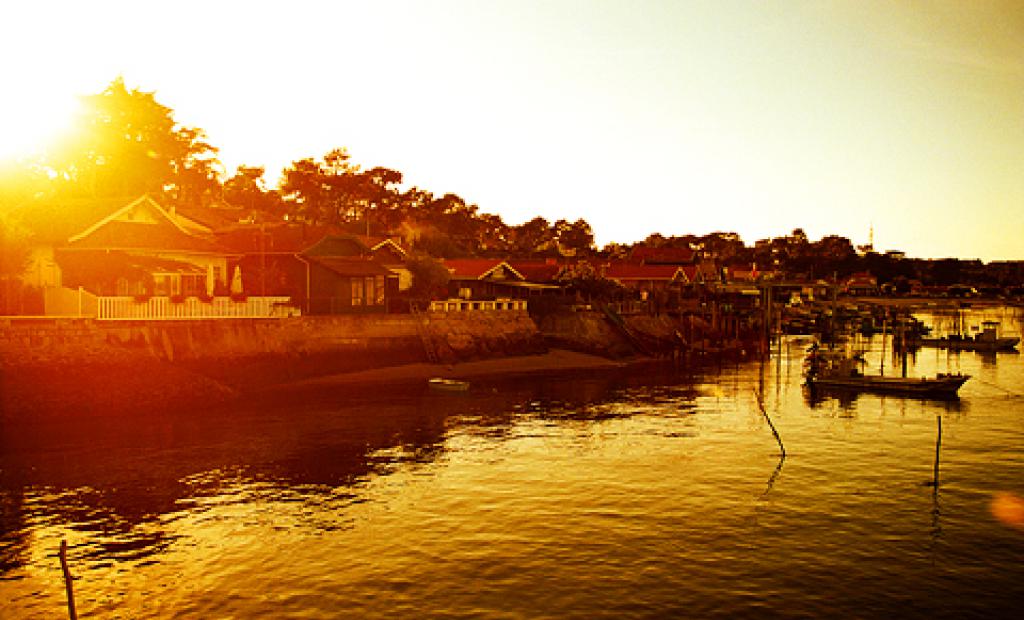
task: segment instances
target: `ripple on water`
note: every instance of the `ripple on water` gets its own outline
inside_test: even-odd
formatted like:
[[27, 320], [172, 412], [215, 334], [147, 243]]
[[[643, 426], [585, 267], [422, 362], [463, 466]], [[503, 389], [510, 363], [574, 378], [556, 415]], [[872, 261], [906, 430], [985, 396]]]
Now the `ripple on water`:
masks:
[[[495, 386], [466, 400], [407, 395], [348, 403], [231, 411], [159, 436], [140, 422], [111, 444], [99, 430], [80, 445], [0, 452], [3, 529], [0, 533], [0, 589], [5, 617], [52, 617], [62, 612], [63, 592], [53, 554], [61, 538], [68, 538], [82, 617], [245, 617], [259, 615], [318, 617], [870, 617], [998, 617], [1024, 600], [1024, 533], [996, 523], [989, 508], [995, 492], [1024, 493], [1024, 400], [991, 397], [1000, 385], [1024, 385], [1024, 367], [1019, 356], [988, 363], [963, 354], [954, 363], [987, 383], [955, 404], [865, 396], [812, 402], [801, 388], [796, 356], [773, 368], [746, 363], [695, 373], [662, 372], [577, 378], [581, 386], [552, 377]], [[784, 461], [754, 399], [763, 382], [764, 403], [787, 447]], [[912, 371], [947, 371], [948, 358], [918, 355]], [[937, 415], [943, 419], [939, 467], [935, 478]]]

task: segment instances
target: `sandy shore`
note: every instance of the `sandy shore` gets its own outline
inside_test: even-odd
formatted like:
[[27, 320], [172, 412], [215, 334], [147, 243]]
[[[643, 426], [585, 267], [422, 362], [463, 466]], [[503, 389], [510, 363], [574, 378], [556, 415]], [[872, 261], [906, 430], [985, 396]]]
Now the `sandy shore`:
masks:
[[279, 387], [300, 389], [351, 385], [367, 383], [400, 383], [422, 381], [434, 377], [441, 377], [453, 379], [467, 379], [486, 376], [507, 376], [555, 371], [622, 368], [629, 366], [629, 362], [615, 361], [593, 355], [558, 349], [553, 349], [543, 354], [497, 358], [451, 364], [437, 364], [421, 363], [373, 369], [314, 378], [290, 383]]

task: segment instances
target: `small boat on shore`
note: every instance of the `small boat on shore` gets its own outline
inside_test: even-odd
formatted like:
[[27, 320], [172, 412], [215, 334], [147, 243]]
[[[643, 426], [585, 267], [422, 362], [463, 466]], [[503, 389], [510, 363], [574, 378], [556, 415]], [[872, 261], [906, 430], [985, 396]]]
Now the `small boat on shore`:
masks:
[[469, 390], [470, 382], [459, 380], [435, 377], [428, 380], [428, 385], [431, 389], [441, 391], [461, 392]]
[[975, 336], [956, 334], [938, 338], [919, 338], [911, 341], [910, 344], [919, 346], [960, 351], [980, 351], [984, 352], [1003, 351], [1014, 351], [1020, 339], [1016, 337], [1003, 337], [998, 334], [999, 323], [995, 321], [984, 321], [981, 333]]
[[956, 397], [958, 389], [969, 379], [969, 375], [940, 373], [934, 377], [899, 377], [871, 376], [863, 374], [857, 366], [862, 360], [844, 356], [831, 352], [820, 352], [813, 347], [807, 358], [806, 385], [812, 390], [835, 390], [878, 393], [933, 398], [951, 398]]

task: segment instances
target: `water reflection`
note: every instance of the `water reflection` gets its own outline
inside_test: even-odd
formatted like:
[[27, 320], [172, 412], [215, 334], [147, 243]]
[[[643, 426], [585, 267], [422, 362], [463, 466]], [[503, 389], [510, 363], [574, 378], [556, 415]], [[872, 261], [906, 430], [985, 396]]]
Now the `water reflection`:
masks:
[[[361, 500], [358, 487], [372, 477], [431, 463], [443, 458], [446, 438], [454, 432], [498, 439], [512, 437], [524, 420], [580, 425], [626, 417], [670, 402], [680, 416], [692, 411], [696, 388], [678, 368], [660, 367], [645, 375], [622, 374], [610, 376], [571, 375], [531, 382], [495, 380], [476, 382], [469, 393], [435, 393], [418, 386], [389, 386], [386, 399], [349, 387], [321, 390], [295, 401], [295, 394], [263, 395], [260, 400], [205, 412], [84, 420], [4, 428], [0, 440], [0, 497], [4, 527], [0, 536], [0, 573], [6, 574], [28, 562], [29, 535], [35, 529], [58, 526], [77, 532], [86, 543], [73, 550], [77, 560], [103, 564], [158, 556], [178, 539], [165, 528], [182, 515], [194, 515], [233, 504], [242, 505], [259, 501], [308, 503], [319, 520], [309, 526], [326, 531], [346, 526], [344, 522], [324, 522], [324, 514], [341, 514], [346, 506]], [[672, 376], [672, 384], [650, 387], [650, 381]], [[608, 405], [609, 393], [630, 406]]]
[[[421, 386], [334, 389], [276, 395], [210, 412], [0, 429], [0, 589], [12, 616], [54, 617], [62, 593], [53, 554], [64, 535], [72, 544], [72, 565], [81, 577], [83, 617], [244, 617], [274, 612], [302, 617], [514, 616], [689, 615], [702, 616], [997, 617], [1024, 597], [1019, 565], [1024, 537], [989, 516], [990, 499], [1001, 490], [1021, 496], [1022, 401], [1004, 391], [1024, 384], [1020, 358], [999, 357], [993, 368], [974, 355], [919, 354], [909, 359], [914, 373], [931, 374], [955, 363], [974, 377], [954, 402], [842, 394], [811, 400], [800, 384], [801, 345], [786, 341], [769, 361], [694, 370], [664, 365], [631, 372], [562, 374], [504, 381], [475, 380], [467, 394], [429, 392]], [[758, 404], [764, 405], [788, 451], [784, 461]], [[867, 347], [875, 365], [882, 349], [878, 338]]]
[[811, 409], [821, 409], [833, 403], [847, 415], [851, 415], [855, 412], [858, 399], [865, 398], [874, 401], [886, 401], [900, 403], [910, 400], [931, 403], [949, 413], [962, 413], [967, 411], [969, 404], [957, 396], [921, 396], [917, 395], [903, 396], [881, 396], [873, 394], [848, 390], [817, 387], [813, 389], [804, 386], [804, 400]]

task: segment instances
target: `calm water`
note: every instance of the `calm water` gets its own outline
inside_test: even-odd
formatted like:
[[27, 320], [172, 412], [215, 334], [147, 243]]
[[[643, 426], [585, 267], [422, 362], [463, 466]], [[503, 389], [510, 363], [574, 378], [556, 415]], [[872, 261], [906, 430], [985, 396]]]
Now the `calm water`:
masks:
[[[800, 362], [807, 341], [789, 339], [771, 361], [686, 370], [668, 367], [610, 374], [564, 374], [529, 380], [476, 382], [468, 394], [432, 394], [417, 388], [373, 388], [281, 397], [203, 414], [25, 429], [5, 428], [0, 439], [0, 617], [66, 618], [57, 548], [67, 538], [81, 617], [313, 618], [480, 617], [508, 618], [677, 617], [995, 617], [1011, 614], [1024, 603], [1024, 533], [996, 522], [989, 509], [995, 492], [1024, 493], [1024, 363], [1019, 355], [923, 351], [910, 361], [911, 375], [958, 370], [974, 375], [954, 403], [871, 396], [811, 401], [801, 387]], [[758, 389], [788, 451], [785, 461], [756, 403]], [[867, 340], [869, 372], [882, 366], [882, 340]], [[1000, 311], [1005, 331], [1020, 334], [1020, 314]], [[939, 417], [942, 429], [937, 488], [934, 482]], [[953, 317], [927, 317], [941, 329], [949, 329]]]

